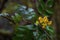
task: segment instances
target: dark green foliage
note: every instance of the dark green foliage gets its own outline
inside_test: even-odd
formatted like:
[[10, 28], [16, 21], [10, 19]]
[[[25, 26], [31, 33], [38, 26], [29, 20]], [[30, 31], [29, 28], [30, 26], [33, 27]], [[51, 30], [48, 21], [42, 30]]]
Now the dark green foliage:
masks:
[[52, 9], [54, 2], [54, 0], [47, 0], [46, 3], [42, 0], [39, 0], [39, 3], [37, 3], [38, 12], [42, 15], [46, 16], [44, 15], [49, 16], [51, 16], [53, 13], [53, 9]]
[[[24, 5], [17, 4], [16, 3], [9, 6], [7, 6], [7, 8], [3, 10], [3, 12], [2, 13], [8, 13], [9, 14], [9, 17], [7, 16], [9, 18], [10, 18], [10, 20], [13, 20], [13, 22], [12, 21], [9, 21], [12, 22], [13, 27], [14, 26], [13, 30], [14, 29], [14, 32], [13, 32], [13, 38], [12, 38], [13, 40], [53, 40], [55, 33], [54, 30], [52, 26], [51, 27], [50, 26], [46, 26], [46, 28], [44, 29], [42, 28], [41, 24], [40, 25], [37, 25], [35, 23], [39, 16], [39, 15], [37, 15], [37, 14], [33, 8], [30, 8], [29, 7], [27, 8], [27, 6]], [[38, 11], [42, 15], [41, 17], [46, 16], [50, 17], [53, 14], [53, 9], [52, 9], [52, 6], [53, 6], [53, 0], [48, 0], [45, 2], [43, 0], [37, 0], [37, 2], [36, 2], [36, 7]], [[26, 23], [30, 22], [29, 26], [28, 24], [24, 24], [24, 21]], [[16, 24], [13, 24], [13, 22]], [[22, 23], [20, 24], [20, 22]], [[22, 26], [21, 24], [23, 24]], [[12, 14], [12, 13], [14, 13]], [[16, 4], [16, 5], [15, 4]], [[23, 23], [22, 22], [23, 22]]]
[[17, 28], [16, 29], [16, 30], [13, 35], [14, 35], [13, 40], [34, 40], [35, 39], [33, 34], [33, 30], [35, 30], [33, 25], [23, 25], [25, 26], [20, 26]]

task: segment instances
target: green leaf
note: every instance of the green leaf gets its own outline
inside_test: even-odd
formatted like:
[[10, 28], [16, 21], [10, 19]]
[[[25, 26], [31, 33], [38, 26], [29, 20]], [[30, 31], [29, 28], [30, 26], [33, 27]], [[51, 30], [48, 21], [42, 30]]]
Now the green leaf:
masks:
[[53, 0], [48, 0], [47, 3], [47, 5], [50, 9], [53, 5]]
[[53, 10], [51, 9], [46, 9], [46, 12], [48, 12], [48, 14], [53, 14]]
[[[13, 37], [13, 40], [17, 39], [16, 40], [33, 40], [34, 39], [35, 40], [34, 35], [33, 35], [33, 31], [32, 30], [35, 30], [33, 25], [24, 25], [24, 26], [21, 26], [16, 28], [17, 31], [14, 32], [14, 35], [13, 35], [14, 37]], [[32, 38], [33, 38], [33, 39]]]
[[55, 38], [55, 32], [53, 27], [52, 26], [48, 26], [46, 27], [46, 31], [52, 40], [53, 39]]
[[37, 17], [35, 12], [31, 12], [31, 13], [26, 14], [25, 19], [28, 20], [32, 21], [36, 19], [36, 17]]
[[45, 7], [45, 4], [43, 0], [39, 0], [40, 3], [42, 8], [45, 9], [46, 5]]
[[14, 16], [11, 16], [15, 23], [16, 22], [17, 23], [21, 21], [22, 19], [22, 17], [17, 13], [16, 12]]
[[46, 34], [42, 34], [41, 36], [40, 34], [38, 40], [48, 40], [46, 39], [47, 35]]
[[39, 8], [38, 6], [38, 11], [41, 15], [43, 11], [43, 8], [40, 6]]
[[37, 14], [35, 13], [33, 8], [28, 8], [27, 10], [25, 9], [22, 10], [24, 11], [20, 11], [20, 13], [24, 19], [32, 22], [33, 24], [35, 22], [37, 18]]
[[45, 16], [49, 16], [47, 17], [51, 16], [47, 13], [49, 12], [44, 11], [43, 14]]
[[17, 22], [21, 21], [22, 17], [17, 13], [15, 14], [16, 20]]
[[47, 26], [46, 29], [48, 32], [54, 34], [54, 31], [53, 27], [49, 26]]

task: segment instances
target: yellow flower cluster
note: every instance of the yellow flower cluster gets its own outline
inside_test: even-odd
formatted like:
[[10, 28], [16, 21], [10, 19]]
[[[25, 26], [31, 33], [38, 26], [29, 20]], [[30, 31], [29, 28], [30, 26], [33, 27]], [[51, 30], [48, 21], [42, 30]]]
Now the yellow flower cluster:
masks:
[[49, 21], [46, 15], [45, 17], [41, 18], [43, 17], [39, 17], [38, 20], [37, 22], [36, 20], [36, 25], [41, 24], [43, 29], [44, 28], [48, 25], [48, 26], [52, 25], [52, 21]]

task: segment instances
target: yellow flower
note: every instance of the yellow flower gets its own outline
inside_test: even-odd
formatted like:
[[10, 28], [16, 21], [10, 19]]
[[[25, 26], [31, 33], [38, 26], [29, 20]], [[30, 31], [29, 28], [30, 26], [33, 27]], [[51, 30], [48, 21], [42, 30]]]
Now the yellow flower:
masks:
[[39, 17], [39, 22], [42, 23], [43, 23], [43, 18], [41, 17]]
[[47, 26], [47, 24], [45, 23], [41, 24], [44, 26]]
[[44, 23], [48, 23], [48, 19], [46, 19], [45, 18]]
[[48, 25], [45, 23], [44, 23], [42, 24], [42, 28], [44, 28]]
[[35, 24], [38, 25], [39, 23], [37, 20]]
[[43, 26], [41, 27], [45, 29], [48, 24], [49, 27], [52, 23], [52, 21], [49, 21], [47, 16], [43, 17], [44, 18], [40, 17], [39, 16], [38, 21], [36, 21], [36, 25], [38, 25], [39, 23]]
[[48, 19], [46, 15], [43, 19], [44, 23], [48, 23]]
[[46, 26], [42, 26], [42, 27], [44, 30]]
[[39, 20], [43, 18], [41, 17], [39, 17]]
[[48, 19], [46, 15], [44, 18], [44, 19]]
[[50, 21], [49, 20], [48, 25], [52, 25], [52, 21]]

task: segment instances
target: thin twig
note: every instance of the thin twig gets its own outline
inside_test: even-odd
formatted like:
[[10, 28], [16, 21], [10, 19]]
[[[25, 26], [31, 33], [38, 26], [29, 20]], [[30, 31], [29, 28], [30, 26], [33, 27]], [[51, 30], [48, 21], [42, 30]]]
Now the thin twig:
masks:
[[14, 24], [17, 24], [14, 22], [15, 21], [7, 17], [3, 16], [1, 17], [5, 18]]

